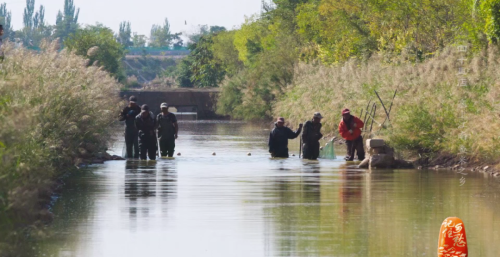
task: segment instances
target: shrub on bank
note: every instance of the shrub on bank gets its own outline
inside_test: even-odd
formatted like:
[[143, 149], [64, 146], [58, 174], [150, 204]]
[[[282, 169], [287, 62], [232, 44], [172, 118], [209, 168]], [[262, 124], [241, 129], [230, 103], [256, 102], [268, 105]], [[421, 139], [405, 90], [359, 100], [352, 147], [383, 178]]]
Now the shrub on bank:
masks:
[[[500, 108], [498, 100], [500, 95], [500, 55], [497, 47], [492, 47], [466, 57], [467, 61], [462, 65], [458, 59], [463, 55], [454, 48], [446, 48], [434, 57], [419, 63], [404, 62], [406, 56], [401, 56], [401, 62], [385, 64], [375, 56], [365, 63], [353, 59], [342, 66], [328, 67], [319, 65], [303, 64], [298, 65], [293, 83], [289, 85], [285, 94], [274, 104], [274, 115], [287, 117], [293, 124], [310, 119], [313, 111], [320, 111], [325, 116], [324, 123], [325, 134], [336, 134], [342, 108], [350, 108], [358, 117], [361, 110], [365, 108], [370, 100], [377, 103], [377, 113], [375, 120], [382, 123], [386, 115], [373, 90], [377, 90], [388, 109], [395, 90], [398, 90], [391, 113], [391, 123], [387, 122], [382, 130], [375, 122], [372, 136], [384, 137], [399, 150], [423, 155], [428, 153], [443, 152], [455, 154], [466, 148], [466, 155], [472, 159], [494, 162], [500, 157], [500, 137], [496, 131], [500, 128], [499, 112]], [[467, 86], [459, 86], [459, 66], [466, 69]]]
[[91, 66], [87, 67], [88, 60], [64, 50], [59, 52], [57, 42], [42, 44], [42, 51], [38, 53], [22, 48], [14, 48], [13, 44], [4, 44], [5, 60], [1, 63], [0, 74], [0, 241], [4, 241], [6, 234], [1, 232], [11, 229], [16, 226], [23, 226], [46, 216], [41, 207], [49, 199], [55, 177], [77, 165], [84, 158], [89, 158], [94, 154], [105, 149], [112, 136], [111, 126], [116, 119], [116, 111], [119, 105], [118, 92], [120, 85], [102, 68]]

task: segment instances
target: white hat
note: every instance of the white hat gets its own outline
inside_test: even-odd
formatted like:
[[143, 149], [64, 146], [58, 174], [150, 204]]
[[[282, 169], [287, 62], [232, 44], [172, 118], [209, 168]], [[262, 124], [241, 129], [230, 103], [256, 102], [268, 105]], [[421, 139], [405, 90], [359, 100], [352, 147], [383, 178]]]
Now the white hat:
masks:
[[168, 104], [166, 103], [162, 103], [160, 107], [161, 108], [168, 108]]

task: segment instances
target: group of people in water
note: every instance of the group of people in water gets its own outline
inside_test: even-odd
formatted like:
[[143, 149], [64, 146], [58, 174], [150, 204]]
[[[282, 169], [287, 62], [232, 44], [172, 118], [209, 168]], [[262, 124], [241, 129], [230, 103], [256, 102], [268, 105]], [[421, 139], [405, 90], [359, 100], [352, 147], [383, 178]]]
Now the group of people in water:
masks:
[[[162, 103], [160, 107], [162, 111], [156, 116], [150, 111], [149, 106], [145, 104], [140, 107], [137, 103], [137, 99], [134, 95], [129, 98], [129, 105], [123, 109], [120, 115], [120, 121], [125, 121], [125, 132], [126, 158], [138, 158], [145, 160], [149, 157], [150, 160], [155, 160], [158, 154], [164, 157], [173, 157], [175, 149], [175, 141], [178, 137], [178, 127], [176, 115], [168, 111], [169, 107], [167, 103]], [[158, 153], [158, 145], [160, 150]]]
[[[275, 123], [275, 128], [270, 132], [269, 139], [269, 151], [272, 157], [281, 158], [289, 158], [288, 147], [288, 140], [297, 138], [302, 133], [302, 158], [311, 160], [315, 160], [319, 157], [320, 151], [320, 144], [319, 140], [323, 137], [321, 130], [322, 125], [321, 121], [324, 117], [317, 111], [313, 116], [312, 120], [306, 121], [305, 125], [299, 124], [298, 130], [294, 131], [285, 126], [285, 119], [280, 116]], [[359, 118], [351, 115], [349, 108], [342, 111], [342, 118], [338, 126], [339, 134], [345, 139], [347, 148], [346, 161], [353, 161], [356, 152], [358, 160], [364, 160], [365, 154], [363, 145], [362, 130], [364, 123]]]
[[[175, 150], [175, 141], [178, 137], [178, 125], [176, 115], [168, 111], [169, 107], [167, 103], [162, 103], [160, 107], [161, 111], [156, 117], [150, 110], [148, 105], [138, 106], [136, 96], [130, 96], [128, 106], [123, 109], [120, 115], [120, 121], [125, 121], [125, 132], [126, 158], [135, 158], [155, 160], [158, 155], [165, 157], [173, 157]], [[316, 160], [320, 154], [320, 140], [323, 136], [321, 132], [322, 122], [323, 117], [319, 112], [315, 112], [311, 120], [299, 125], [298, 129], [294, 131], [285, 126], [285, 119], [281, 117], [276, 120], [274, 129], [270, 132], [268, 145], [270, 154], [274, 158], [289, 158], [288, 144], [288, 140], [297, 138], [300, 134], [302, 141], [302, 158], [312, 160]], [[347, 148], [347, 154], [345, 160], [350, 161], [354, 160], [355, 153], [357, 153], [358, 160], [363, 160], [365, 155], [361, 130], [365, 124], [359, 118], [351, 115], [349, 109], [342, 110], [342, 118], [339, 124], [338, 129], [341, 136], [345, 139]]]

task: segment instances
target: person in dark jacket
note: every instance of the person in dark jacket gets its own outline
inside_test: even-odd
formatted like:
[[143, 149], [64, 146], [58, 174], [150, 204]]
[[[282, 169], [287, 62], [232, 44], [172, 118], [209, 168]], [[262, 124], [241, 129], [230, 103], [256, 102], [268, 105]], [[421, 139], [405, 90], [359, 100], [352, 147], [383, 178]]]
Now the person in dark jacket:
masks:
[[322, 126], [321, 122], [322, 116], [318, 111], [314, 115], [312, 120], [306, 122], [304, 126], [304, 130], [302, 135], [303, 145], [303, 159], [315, 160], [319, 157], [320, 145], [319, 141], [323, 136], [320, 131]]
[[347, 161], [353, 161], [355, 153], [357, 151], [358, 160], [362, 161], [365, 157], [365, 153], [363, 144], [363, 140], [361, 128], [364, 128], [364, 123], [357, 117], [351, 115], [349, 109], [344, 109], [342, 112], [342, 118], [339, 124], [339, 132], [342, 137], [346, 140], [347, 152], [345, 159]]
[[129, 105], [123, 109], [120, 115], [120, 121], [125, 121], [125, 139], [127, 158], [139, 158], [138, 132], [135, 123], [135, 119], [137, 115], [141, 112], [141, 108], [137, 104], [137, 100], [135, 96], [131, 96], [129, 99]]
[[302, 130], [303, 124], [299, 124], [299, 129], [294, 132], [289, 128], [284, 126], [285, 121], [283, 117], [279, 117], [275, 124], [275, 128], [270, 132], [269, 141], [268, 146], [269, 144], [269, 151], [272, 157], [285, 158], [289, 158], [288, 147], [288, 140], [297, 138], [300, 134]]
[[171, 157], [173, 156], [175, 149], [175, 141], [178, 136], [178, 127], [177, 120], [176, 116], [168, 111], [168, 103], [161, 103], [161, 110], [162, 112], [157, 115], [157, 125], [159, 141], [160, 152], [162, 157], [166, 156]]
[[146, 160], [148, 155], [150, 160], [156, 160], [157, 140], [155, 131], [156, 125], [156, 120], [154, 114], [150, 111], [148, 106], [144, 104], [141, 108], [141, 113], [135, 117], [135, 125], [138, 131], [139, 139], [140, 159]]

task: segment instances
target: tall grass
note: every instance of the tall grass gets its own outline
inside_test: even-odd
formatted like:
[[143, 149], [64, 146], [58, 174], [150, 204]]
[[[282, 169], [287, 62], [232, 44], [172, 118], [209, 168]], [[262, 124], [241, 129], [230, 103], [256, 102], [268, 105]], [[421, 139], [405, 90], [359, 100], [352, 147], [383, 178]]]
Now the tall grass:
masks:
[[[314, 111], [321, 111], [324, 117], [324, 129], [326, 133], [335, 134], [341, 117], [341, 108], [350, 108], [357, 116], [370, 100], [378, 103], [376, 121], [383, 123], [385, 114], [374, 92], [378, 91], [388, 109], [395, 90], [399, 90], [391, 113], [391, 123], [387, 122], [384, 129], [380, 129], [375, 122], [372, 136], [385, 138], [401, 152], [425, 154], [443, 153], [458, 154], [462, 145], [467, 151], [466, 155], [472, 160], [477, 161], [498, 162], [500, 155], [500, 135], [497, 131], [500, 127], [499, 113], [500, 79], [500, 55], [497, 47], [491, 47], [480, 52], [469, 54], [465, 63], [461, 65], [458, 60], [461, 56], [457, 49], [451, 47], [437, 53], [434, 57], [419, 63], [407, 62], [410, 57], [403, 55], [394, 62], [387, 64], [380, 56], [376, 56], [367, 61], [351, 60], [342, 66], [330, 67], [308, 64], [299, 64], [296, 70], [294, 81], [287, 89], [285, 94], [276, 102], [273, 109], [275, 116], [284, 116], [294, 123], [310, 119]], [[468, 87], [458, 86], [459, 78], [458, 71], [459, 65], [467, 68]]]
[[14, 48], [12, 44], [4, 44], [5, 58], [0, 69], [0, 242], [4, 241], [8, 235], [5, 231], [30, 224], [34, 221], [46, 218], [48, 214], [40, 207], [50, 199], [51, 189], [55, 177], [70, 169], [81, 162], [81, 158], [88, 158], [100, 151], [104, 151], [111, 137], [111, 127], [116, 115], [119, 102], [118, 95], [119, 85], [109, 74], [98, 67], [92, 66], [86, 67], [87, 61], [81, 57], [65, 51], [58, 52], [58, 46], [56, 42], [42, 44], [42, 51], [37, 53], [21, 48]]

